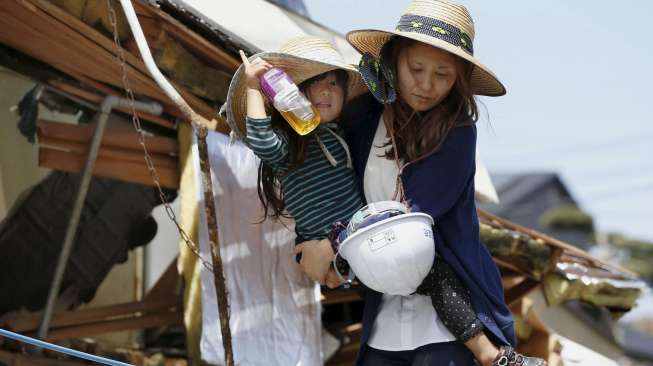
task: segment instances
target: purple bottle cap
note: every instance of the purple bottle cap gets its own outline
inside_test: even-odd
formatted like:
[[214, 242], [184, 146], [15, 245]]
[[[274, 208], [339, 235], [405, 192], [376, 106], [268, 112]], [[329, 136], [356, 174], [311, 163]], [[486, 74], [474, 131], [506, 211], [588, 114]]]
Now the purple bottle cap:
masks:
[[293, 84], [292, 80], [282, 69], [276, 68], [272, 68], [263, 75], [260, 80], [260, 83], [262, 90], [270, 100], [273, 100], [280, 90], [282, 90], [285, 86], [289, 84]]

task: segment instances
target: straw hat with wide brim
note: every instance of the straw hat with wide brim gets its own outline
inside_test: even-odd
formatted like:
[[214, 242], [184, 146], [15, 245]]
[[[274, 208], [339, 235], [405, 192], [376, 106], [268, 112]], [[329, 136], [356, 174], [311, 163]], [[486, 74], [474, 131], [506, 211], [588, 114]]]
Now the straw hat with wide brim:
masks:
[[371, 29], [350, 31], [346, 36], [349, 43], [361, 53], [369, 53], [373, 56], [378, 58], [383, 45], [393, 37], [398, 36], [418, 41], [445, 50], [470, 62], [475, 66], [472, 73], [472, 88], [474, 95], [499, 96], [506, 94], [506, 89], [493, 72], [479, 61], [474, 55], [473, 39], [475, 35], [474, 24], [470, 14], [464, 6], [441, 0], [413, 0], [399, 20], [395, 30], [377, 30]]
[[[347, 64], [342, 56], [328, 40], [313, 36], [302, 36], [291, 40], [286, 43], [276, 52], [263, 52], [249, 57], [250, 63], [259, 58], [263, 59], [272, 65], [285, 71], [295, 83], [299, 84], [311, 78], [332, 70], [341, 69], [347, 72], [349, 76], [349, 84], [347, 90], [348, 99], [364, 93], [367, 89], [362, 81], [356, 66]], [[242, 64], [234, 74], [230, 84], [225, 105], [227, 121], [231, 128], [239, 138], [244, 139], [245, 135], [246, 99], [246, 82], [244, 76], [244, 67]]]

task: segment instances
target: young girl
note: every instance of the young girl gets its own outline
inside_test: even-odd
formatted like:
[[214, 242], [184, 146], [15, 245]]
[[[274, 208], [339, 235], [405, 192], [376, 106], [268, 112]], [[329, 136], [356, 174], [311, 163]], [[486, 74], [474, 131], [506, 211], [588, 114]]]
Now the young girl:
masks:
[[[328, 41], [317, 37], [301, 37], [290, 41], [277, 53], [263, 53], [251, 57], [251, 64], [241, 51], [243, 65], [235, 74], [231, 84], [227, 102], [227, 116], [252, 150], [260, 159], [258, 192], [264, 207], [265, 215], [277, 218], [287, 212], [294, 218], [297, 241], [324, 239], [327, 235], [331, 223], [337, 221], [346, 222], [363, 205], [352, 166], [349, 150], [342, 136], [343, 132], [338, 124], [343, 105], [347, 99], [361, 93], [366, 90], [355, 67], [344, 62], [342, 57]], [[321, 122], [315, 130], [304, 136], [298, 135], [275, 109], [269, 116], [259, 82], [260, 77], [274, 66], [279, 67], [288, 73], [319, 112]], [[330, 264], [316, 259], [330, 256], [329, 252], [318, 253], [309, 249], [308, 254], [299, 262], [302, 268], [314, 268], [321, 264], [325, 273]]]

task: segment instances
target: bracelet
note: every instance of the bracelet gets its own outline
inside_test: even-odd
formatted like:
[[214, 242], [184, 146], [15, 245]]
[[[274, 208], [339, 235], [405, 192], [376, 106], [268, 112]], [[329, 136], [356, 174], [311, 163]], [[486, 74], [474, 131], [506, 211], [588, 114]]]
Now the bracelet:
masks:
[[328, 236], [327, 236], [334, 254], [338, 253], [341, 241], [341, 233], [346, 230], [346, 226], [340, 222], [335, 222], [331, 227]]
[[[337, 222], [332, 225], [328, 236], [334, 255], [338, 253], [340, 245], [347, 237], [347, 228], [342, 222]], [[340, 256], [336, 256], [334, 265], [339, 273], [344, 274], [349, 273], [350, 268], [346, 260]], [[349, 283], [345, 283], [345, 287], [349, 287]]]

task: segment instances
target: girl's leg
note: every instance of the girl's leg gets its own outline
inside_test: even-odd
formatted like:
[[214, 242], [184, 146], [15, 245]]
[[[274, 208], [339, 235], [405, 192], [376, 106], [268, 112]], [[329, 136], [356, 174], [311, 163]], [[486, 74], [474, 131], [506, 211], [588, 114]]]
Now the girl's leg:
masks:
[[483, 324], [477, 317], [471, 303], [471, 299], [468, 290], [449, 266], [442, 258], [436, 257], [432, 269], [418, 289], [417, 293], [430, 296], [436, 312], [450, 332], [471, 351], [478, 362], [484, 366], [491, 366], [499, 363], [506, 354], [510, 361], [517, 361], [511, 365], [537, 366], [546, 365], [544, 361], [538, 358], [525, 357], [516, 353], [510, 348], [498, 349], [483, 332]]
[[[483, 324], [477, 317], [472, 305], [468, 289], [462, 284], [458, 277], [449, 266], [441, 257], [437, 256], [431, 270], [418, 289], [417, 293], [429, 296], [436, 311], [443, 323], [447, 328], [460, 342], [465, 343], [483, 334]], [[482, 346], [492, 345], [495, 355], [499, 352], [488, 339], [488, 343], [483, 343], [473, 342], [474, 345], [478, 344]]]

